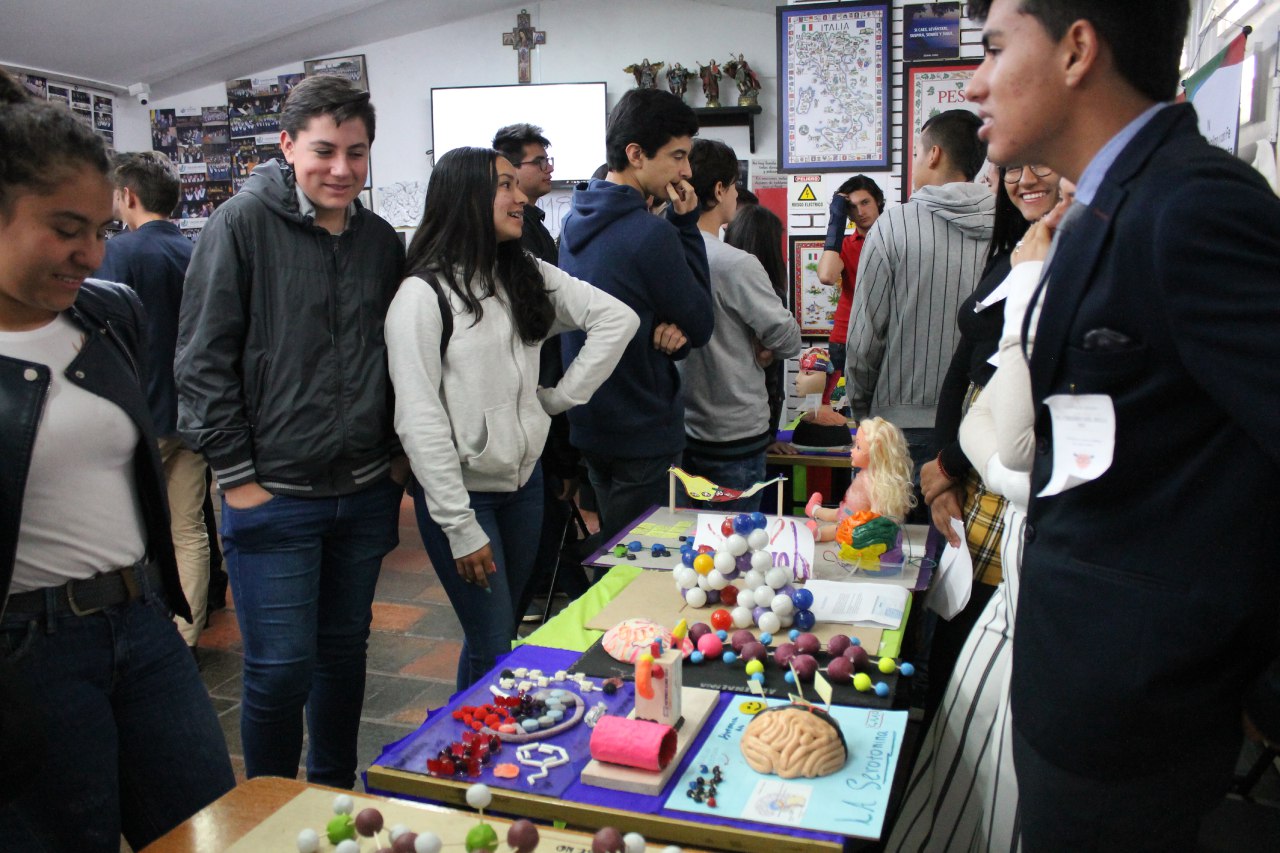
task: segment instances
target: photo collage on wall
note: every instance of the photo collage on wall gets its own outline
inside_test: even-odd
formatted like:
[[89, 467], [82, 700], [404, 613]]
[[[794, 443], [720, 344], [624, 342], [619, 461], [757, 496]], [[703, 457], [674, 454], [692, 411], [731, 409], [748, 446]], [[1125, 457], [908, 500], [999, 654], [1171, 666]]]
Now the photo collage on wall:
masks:
[[302, 73], [265, 78], [247, 78], [229, 81], [227, 85], [232, 192], [238, 191], [258, 164], [279, 155], [280, 114], [284, 99], [295, 85], [303, 79]]
[[109, 95], [84, 89], [72, 84], [28, 73], [15, 72], [16, 77], [33, 97], [63, 104], [70, 108], [77, 119], [103, 138], [109, 148], [114, 150], [114, 119], [113, 98]]

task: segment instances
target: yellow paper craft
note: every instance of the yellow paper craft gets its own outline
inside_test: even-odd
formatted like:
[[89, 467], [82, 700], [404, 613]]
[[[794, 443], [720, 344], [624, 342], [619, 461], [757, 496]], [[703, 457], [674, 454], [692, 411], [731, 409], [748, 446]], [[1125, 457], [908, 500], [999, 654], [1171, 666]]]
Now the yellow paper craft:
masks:
[[718, 486], [705, 477], [692, 475], [678, 467], [668, 469], [680, 479], [690, 499], [714, 502], [725, 502], [749, 497], [770, 485], [786, 478], [780, 476], [764, 482], [758, 482], [744, 490], [740, 490]]

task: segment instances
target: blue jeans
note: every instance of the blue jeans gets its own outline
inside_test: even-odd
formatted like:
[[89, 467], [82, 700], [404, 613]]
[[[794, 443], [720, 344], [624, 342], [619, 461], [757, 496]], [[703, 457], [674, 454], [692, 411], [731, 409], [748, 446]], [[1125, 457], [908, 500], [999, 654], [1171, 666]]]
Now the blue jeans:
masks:
[[[754, 456], [740, 459], [726, 459], [702, 454], [686, 449], [683, 456], [683, 467], [688, 473], [702, 476], [721, 487], [743, 490], [765, 479], [766, 455], [763, 451]], [[763, 490], [749, 497], [725, 502], [695, 501], [689, 498], [683, 487], [677, 487], [677, 506], [692, 507], [718, 513], [738, 513], [758, 511], [762, 502]]]
[[515, 492], [468, 492], [470, 505], [488, 539], [498, 571], [489, 577], [489, 592], [460, 578], [456, 568], [455, 558], [443, 529], [430, 517], [422, 486], [414, 481], [411, 487], [419, 529], [429, 558], [463, 627], [464, 640], [458, 664], [456, 684], [459, 691], [467, 688], [494, 667], [497, 657], [510, 652], [522, 613], [517, 609], [523, 592], [531, 577], [542, 527], [543, 505], [543, 478], [539, 462], [528, 481]]
[[925, 504], [920, 486], [920, 470], [923, 465], [936, 458], [938, 451], [934, 436], [934, 428], [926, 428], [902, 428], [902, 432], [907, 444], [912, 463], [912, 474], [913, 490], [917, 500], [916, 506], [908, 511], [906, 521], [910, 523], [930, 525], [931, 517]]
[[[155, 590], [144, 590], [144, 597], [87, 616], [62, 615], [33, 617], [9, 614], [0, 625], [0, 655], [13, 665], [30, 690], [45, 728], [47, 742], [41, 767], [26, 780], [21, 796], [0, 808], [0, 836], [5, 850], [118, 852], [121, 832], [137, 851], [231, 789], [235, 783], [222, 731], [191, 654]], [[4, 738], [22, 737], [23, 732], [6, 731]]]
[[357, 763], [357, 738], [364, 692], [366, 655], [375, 589], [383, 557], [398, 544], [398, 510], [404, 489], [387, 478], [363, 491], [338, 497], [304, 498], [282, 495], [254, 508], [239, 511], [223, 502], [222, 537], [244, 647], [244, 666], [241, 729], [247, 777], [268, 775], [295, 779], [301, 753], [305, 707], [309, 746], [306, 768], [308, 782], [353, 788]]
[[643, 513], [651, 507], [666, 505], [668, 498], [668, 468], [681, 463], [681, 454], [654, 457], [622, 458], [584, 452], [583, 458], [587, 465], [589, 478], [598, 502], [602, 540], [606, 542], [625, 530]]

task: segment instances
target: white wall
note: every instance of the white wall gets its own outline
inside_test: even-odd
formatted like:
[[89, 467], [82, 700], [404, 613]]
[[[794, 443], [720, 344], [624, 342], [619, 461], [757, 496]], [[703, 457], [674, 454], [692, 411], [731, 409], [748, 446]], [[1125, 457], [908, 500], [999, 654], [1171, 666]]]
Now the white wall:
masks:
[[[526, 4], [536, 28], [547, 32], [547, 44], [533, 52], [533, 83], [606, 81], [610, 106], [635, 83], [622, 67], [645, 58], [688, 66], [714, 58], [723, 63], [732, 53], [743, 53], [761, 77], [763, 114], [756, 121], [757, 156], [772, 156], [776, 148], [776, 67], [775, 24], [773, 15], [732, 10], [708, 3], [692, 3], [663, 0], [632, 4], [581, 0]], [[501, 43], [501, 34], [514, 26], [519, 4], [508, 10], [337, 52], [365, 54], [373, 102], [378, 110], [378, 125], [372, 160], [374, 188], [402, 181], [424, 181], [429, 171], [425, 153], [431, 146], [429, 94], [431, 87], [517, 83], [515, 51]], [[155, 101], [144, 109], [135, 102], [118, 103], [116, 141], [119, 151], [150, 148], [149, 109], [225, 104], [225, 86], [218, 84]], [[702, 134], [733, 145], [741, 158], [749, 158], [746, 128], [709, 128]], [[302, 70], [298, 64], [269, 69], [244, 69], [243, 77], [269, 76]], [[698, 81], [693, 79], [686, 100], [693, 106], [704, 105]], [[722, 82], [722, 103], [733, 103], [737, 92], [730, 79]], [[538, 121], [536, 116], [511, 116], [511, 121]]]

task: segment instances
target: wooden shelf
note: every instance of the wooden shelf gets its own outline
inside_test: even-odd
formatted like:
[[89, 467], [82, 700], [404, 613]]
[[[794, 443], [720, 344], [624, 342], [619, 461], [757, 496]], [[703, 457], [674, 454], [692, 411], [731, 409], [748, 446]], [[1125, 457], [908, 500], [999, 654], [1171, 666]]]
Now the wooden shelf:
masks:
[[730, 126], [744, 126], [748, 128], [749, 136], [749, 146], [751, 153], [755, 153], [754, 117], [762, 113], [762, 107], [758, 104], [754, 106], [724, 106], [716, 108], [693, 108], [701, 127]]

